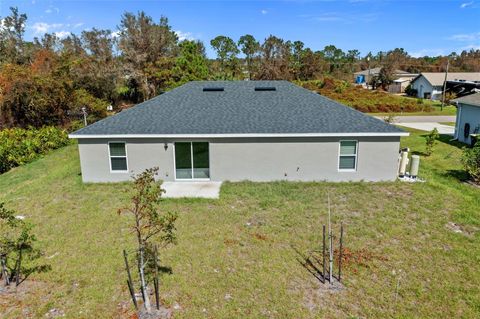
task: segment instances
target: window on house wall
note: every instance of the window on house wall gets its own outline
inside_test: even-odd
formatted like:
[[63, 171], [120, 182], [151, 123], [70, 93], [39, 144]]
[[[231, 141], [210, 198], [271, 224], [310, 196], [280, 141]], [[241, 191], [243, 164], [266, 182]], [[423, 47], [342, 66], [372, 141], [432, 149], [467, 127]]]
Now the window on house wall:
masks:
[[339, 164], [339, 170], [348, 170], [346, 171], [356, 170], [357, 161], [358, 147], [358, 141], [340, 141]]
[[111, 171], [116, 172], [124, 172], [128, 171], [127, 159], [126, 148], [126, 144], [123, 142], [110, 142], [109, 145], [109, 149], [110, 163]]

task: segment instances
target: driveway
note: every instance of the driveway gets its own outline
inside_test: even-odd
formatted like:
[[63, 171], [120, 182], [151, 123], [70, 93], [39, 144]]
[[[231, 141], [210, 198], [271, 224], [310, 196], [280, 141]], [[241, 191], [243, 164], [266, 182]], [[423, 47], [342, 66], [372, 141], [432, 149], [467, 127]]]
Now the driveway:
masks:
[[424, 131], [432, 131], [436, 127], [439, 133], [439, 134], [450, 135], [454, 136], [454, 131], [455, 127], [438, 123], [436, 122], [410, 122], [406, 123], [400, 122], [396, 122], [397, 125]]
[[[449, 135], [454, 135], [455, 128], [452, 126], [441, 124], [439, 123], [444, 122], [456, 122], [456, 116], [438, 116], [434, 115], [430, 116], [429, 115], [425, 116], [395, 116], [394, 123], [398, 125], [419, 130], [426, 131], [431, 131], [436, 127], [440, 134]], [[374, 116], [377, 118], [382, 120], [386, 117], [382, 116]]]
[[[433, 116], [426, 115], [428, 116], [395, 116], [395, 123], [411, 123], [420, 122], [424, 123], [431, 122], [455, 122], [456, 120], [456, 116], [439, 116], [431, 115]], [[377, 118], [382, 120], [386, 117], [384, 116], [374, 116]]]
[[197, 181], [193, 182], [184, 181], [180, 182], [163, 182], [162, 187], [166, 192], [161, 196], [167, 198], [205, 198], [218, 199], [222, 182], [212, 182], [208, 181], [204, 182]]

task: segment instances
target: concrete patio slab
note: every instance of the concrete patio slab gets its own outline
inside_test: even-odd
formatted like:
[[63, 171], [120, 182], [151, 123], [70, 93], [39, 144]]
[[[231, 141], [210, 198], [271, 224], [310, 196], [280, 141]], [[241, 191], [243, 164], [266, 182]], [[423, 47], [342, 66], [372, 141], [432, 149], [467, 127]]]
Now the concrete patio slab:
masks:
[[175, 182], [163, 182], [162, 187], [166, 192], [161, 196], [167, 198], [205, 198], [218, 199], [222, 182], [200, 181], [188, 181], [182, 182], [179, 181]]
[[449, 135], [453, 136], [455, 128], [455, 127], [438, 123], [432, 122], [411, 122], [409, 123], [396, 123], [397, 125], [412, 128], [419, 130], [426, 131], [430, 131], [434, 129], [436, 127], [439, 133], [440, 134]]

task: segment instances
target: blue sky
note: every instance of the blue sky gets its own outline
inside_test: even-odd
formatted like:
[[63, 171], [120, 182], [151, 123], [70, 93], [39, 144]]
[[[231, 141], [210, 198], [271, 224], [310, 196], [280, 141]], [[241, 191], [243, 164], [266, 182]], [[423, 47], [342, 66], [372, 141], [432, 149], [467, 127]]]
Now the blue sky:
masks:
[[344, 50], [357, 49], [363, 54], [402, 47], [414, 56], [447, 54], [453, 51], [474, 48], [480, 49], [480, 0], [458, 0], [417, 1], [409, 0], [388, 1], [376, 0], [324, 1], [207, 1], [88, 1], [0, 0], [0, 17], [8, 15], [10, 6], [18, 6], [21, 12], [27, 13], [26, 39], [31, 39], [46, 32], [56, 33], [60, 36], [65, 36], [68, 32], [79, 33], [83, 30], [95, 27], [116, 30], [122, 13], [126, 11], [135, 12], [142, 10], [157, 20], [163, 15], [168, 17], [173, 28], [181, 38], [198, 39], [206, 44], [208, 56], [215, 56], [209, 45], [209, 40], [220, 34], [229, 36], [236, 40], [243, 34], [249, 33], [262, 40], [270, 34], [291, 40], [300, 40], [314, 50], [321, 50], [325, 45], [332, 44]]

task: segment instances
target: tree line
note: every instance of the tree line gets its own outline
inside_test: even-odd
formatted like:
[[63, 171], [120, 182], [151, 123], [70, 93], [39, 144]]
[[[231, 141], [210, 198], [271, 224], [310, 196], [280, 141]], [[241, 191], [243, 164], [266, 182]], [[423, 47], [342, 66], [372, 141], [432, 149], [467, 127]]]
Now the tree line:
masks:
[[[3, 24], [0, 28], [0, 128], [54, 125], [69, 126], [81, 117], [82, 108], [86, 108], [90, 122], [106, 116], [109, 104], [116, 110], [146, 100], [189, 81], [196, 80], [276, 80], [280, 79], [302, 81], [320, 79], [326, 76], [351, 80], [353, 72], [378, 66], [387, 70], [402, 69], [412, 72], [445, 70], [447, 56], [413, 58], [403, 49], [397, 48], [390, 51], [362, 56], [357, 49], [345, 51], [332, 45], [316, 51], [309, 48], [301, 41], [288, 41], [272, 35], [260, 42], [252, 35], [246, 34], [235, 40], [225, 35], [219, 35], [208, 43], [216, 53], [215, 60], [207, 57], [204, 43], [198, 40], [180, 40], [165, 16], [156, 21], [144, 12], [122, 14], [116, 31], [95, 28], [61, 38], [49, 33], [27, 42], [24, 37], [27, 16], [12, 7], [10, 15], [3, 18]], [[453, 54], [456, 59], [451, 59], [450, 71], [480, 71], [480, 50], [471, 50]]]

